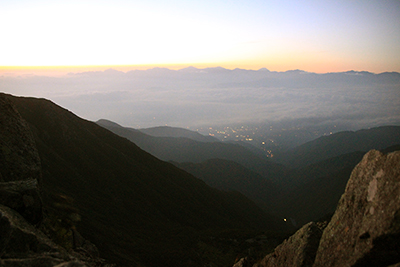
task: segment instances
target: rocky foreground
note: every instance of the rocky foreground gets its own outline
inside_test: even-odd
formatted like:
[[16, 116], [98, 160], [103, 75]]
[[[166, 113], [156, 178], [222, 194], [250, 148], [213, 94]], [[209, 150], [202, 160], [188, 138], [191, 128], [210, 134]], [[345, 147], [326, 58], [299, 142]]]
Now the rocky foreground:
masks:
[[386, 155], [374, 149], [365, 155], [362, 160], [354, 169], [348, 182], [346, 189], [339, 202], [336, 210], [329, 224], [324, 228], [312, 222], [308, 223], [277, 247], [273, 253], [267, 255], [260, 261], [254, 264], [250, 259], [244, 258], [237, 262], [233, 267], [245, 267], [249, 266], [258, 267], [286, 266], [301, 267], [311, 266], [315, 267], [340, 266], [400, 266], [400, 150]]

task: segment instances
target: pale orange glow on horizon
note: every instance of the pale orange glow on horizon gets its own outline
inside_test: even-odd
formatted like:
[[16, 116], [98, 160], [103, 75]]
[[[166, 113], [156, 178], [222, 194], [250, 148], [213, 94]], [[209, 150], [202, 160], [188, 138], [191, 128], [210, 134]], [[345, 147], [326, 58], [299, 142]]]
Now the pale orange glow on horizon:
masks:
[[[70, 73], [78, 73], [87, 72], [104, 71], [108, 69], [112, 69], [124, 72], [135, 70], [145, 70], [155, 68], [167, 68], [173, 70], [177, 70], [189, 67], [193, 67], [201, 69], [208, 68], [221, 67], [232, 70], [238, 68], [252, 70], [258, 70], [262, 68], [265, 68], [271, 71], [276, 71], [281, 72], [298, 69], [309, 72], [318, 73], [343, 72], [352, 70], [359, 71], [369, 71], [375, 73], [381, 73], [387, 71], [393, 71], [384, 68], [384, 66], [372, 66], [364, 68], [355, 69], [351, 67], [351, 65], [339, 60], [330, 62], [330, 64], [320, 62], [320, 64], [313, 64], [310, 62], [297, 62], [293, 60], [290, 64], [283, 62], [266, 63], [260, 60], [261, 61], [252, 63], [244, 61], [234, 62], [211, 63], [207, 64], [203, 63], [185, 64], [162, 64], [130, 65], [93, 65], [71, 66], [0, 66], [0, 76], [33, 76], [33, 75], [54, 77], [66, 75]], [[289, 65], [294, 67], [290, 68], [289, 69]]]
[[397, 1], [387, 2], [377, 1], [359, 2], [345, 1], [341, 2], [253, 1], [216, 2], [207, 0], [196, 2], [178, 0], [173, 3], [169, 1], [92, 1], [54, 1], [24, 0], [20, 1], [6, 1], [0, 10], [0, 27], [2, 34], [0, 45], [0, 75], [63, 75], [71, 72], [102, 71], [108, 68], [124, 71], [162, 67], [177, 69], [193, 66], [198, 68], [217, 67], [232, 69], [238, 68], [255, 70], [266, 68], [272, 71], [284, 71], [296, 69], [317, 73], [340, 72], [352, 70], [379, 73], [387, 71], [400, 71], [398, 28], [400, 5]]

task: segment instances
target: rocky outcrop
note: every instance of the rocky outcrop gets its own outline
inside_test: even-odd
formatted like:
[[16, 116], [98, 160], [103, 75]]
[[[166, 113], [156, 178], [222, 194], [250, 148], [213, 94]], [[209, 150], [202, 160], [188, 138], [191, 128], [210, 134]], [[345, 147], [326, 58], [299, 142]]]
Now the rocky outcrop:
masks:
[[318, 228], [312, 223], [307, 224], [258, 263], [253, 267], [280, 266], [305, 266], [324, 267], [331, 266], [339, 267], [346, 266], [350, 267], [373, 266], [400, 266], [400, 150], [386, 155], [373, 149], [365, 155], [362, 160], [354, 169], [348, 182], [346, 189], [339, 202], [336, 210], [331, 220], [322, 233], [318, 235]]
[[0, 182], [0, 203], [13, 209], [17, 211], [28, 221], [33, 224], [37, 224], [41, 222], [43, 214], [42, 213], [42, 203], [38, 187], [38, 181], [35, 179], [26, 179], [28, 180], [18, 181]]
[[34, 266], [41, 267], [50, 267], [54, 266], [63, 267], [74, 267], [115, 266], [111, 264], [106, 264], [104, 260], [95, 255], [91, 255], [91, 251], [87, 249], [89, 244], [95, 248], [89, 241], [82, 239], [82, 246], [72, 250], [67, 250], [55, 243], [46, 235], [28, 222], [17, 212], [0, 204], [0, 266], [9, 267], [30, 267]]
[[314, 266], [386, 266], [400, 262], [400, 151], [386, 155], [374, 150], [367, 153], [353, 171], [344, 193], [340, 200], [336, 211], [330, 222], [324, 231], [317, 254]]
[[65, 250], [61, 249], [46, 236], [29, 223], [17, 212], [0, 204], [0, 266], [40, 266], [53, 266], [71, 259]]
[[268, 255], [260, 262], [255, 264], [254, 267], [264, 267], [287, 266], [297, 266], [301, 267], [312, 266], [314, 261], [320, 239], [322, 234], [322, 231], [315, 223], [311, 222], [304, 226], [293, 235], [276, 248], [274, 252]]

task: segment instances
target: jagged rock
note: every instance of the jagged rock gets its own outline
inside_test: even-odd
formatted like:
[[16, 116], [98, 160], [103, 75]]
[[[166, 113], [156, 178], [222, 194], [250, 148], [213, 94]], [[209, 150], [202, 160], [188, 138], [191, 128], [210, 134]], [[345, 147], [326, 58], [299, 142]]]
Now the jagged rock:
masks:
[[98, 266], [115, 266], [104, 262], [104, 260], [98, 257], [98, 250], [93, 244], [88, 241], [83, 239], [82, 246], [75, 251], [67, 251], [63, 248], [57, 245], [44, 234], [25, 220], [19, 213], [7, 207], [0, 205], [0, 266], [9, 267], [30, 267], [35, 266], [40, 267], [53, 266], [61, 264], [66, 264], [61, 266], [69, 267]]
[[33, 224], [39, 223], [42, 219], [42, 203], [38, 183], [41, 179], [41, 168], [39, 156], [34, 141], [33, 136], [27, 124], [10, 101], [4, 94], [0, 94], [0, 203], [17, 211], [26, 219]]
[[276, 248], [274, 252], [268, 255], [260, 262], [255, 264], [254, 267], [261, 267], [284, 266], [301, 267], [312, 266], [314, 261], [319, 242], [322, 234], [322, 231], [315, 223], [311, 222], [304, 226], [300, 229], [293, 235]]
[[342, 195], [335, 213], [325, 230], [321, 239], [314, 266], [386, 266], [400, 262], [400, 151], [395, 152], [385, 155], [373, 149], [365, 155], [362, 160], [355, 168], [352, 173], [344, 194]]
[[0, 254], [1, 258], [28, 258], [32, 255], [39, 253], [58, 253], [56, 254], [64, 253], [64, 259], [68, 255], [58, 247], [46, 236], [26, 221], [20, 214], [9, 208], [2, 205], [0, 205], [0, 246]]
[[0, 204], [0, 266], [18, 267], [35, 266], [41, 267], [52, 266], [68, 261], [72, 260], [71, 256], [64, 250], [56, 245], [46, 236], [29, 223], [17, 212]]

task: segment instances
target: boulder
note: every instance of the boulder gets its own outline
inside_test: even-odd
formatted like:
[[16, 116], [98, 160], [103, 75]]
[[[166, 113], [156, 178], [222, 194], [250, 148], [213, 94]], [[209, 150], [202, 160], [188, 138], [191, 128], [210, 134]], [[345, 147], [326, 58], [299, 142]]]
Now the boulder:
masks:
[[258, 263], [255, 264], [254, 267], [266, 267], [281, 266], [304, 267], [309, 266], [311, 267], [314, 261], [320, 239], [322, 234], [322, 231], [315, 223], [311, 222], [306, 224], [293, 235], [276, 248], [274, 252], [268, 255]]
[[366, 154], [353, 171], [335, 212], [330, 222], [323, 233], [317, 253], [314, 266], [386, 266], [395, 264], [400, 262], [400, 151], [395, 152], [385, 155], [376, 150], [372, 150]]

